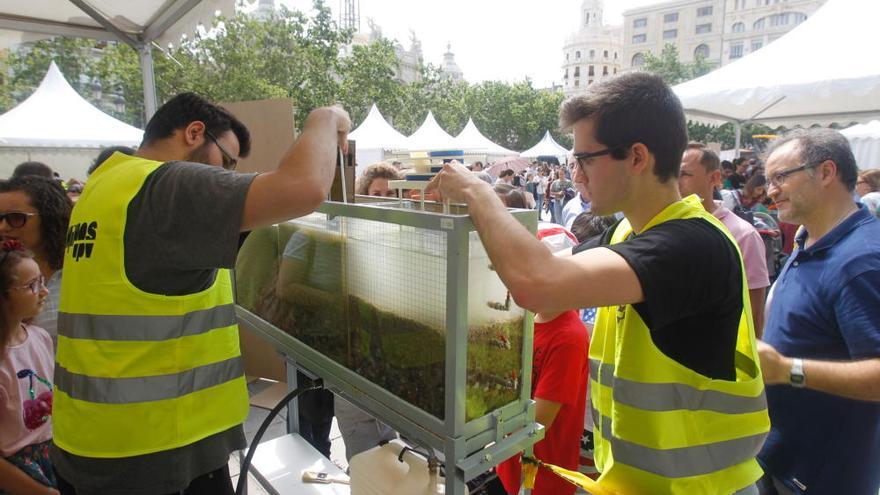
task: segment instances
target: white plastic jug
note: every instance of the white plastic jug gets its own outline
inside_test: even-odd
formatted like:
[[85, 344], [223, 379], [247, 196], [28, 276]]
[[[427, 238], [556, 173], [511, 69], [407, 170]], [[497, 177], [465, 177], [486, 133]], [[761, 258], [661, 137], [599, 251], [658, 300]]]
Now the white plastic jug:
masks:
[[445, 493], [445, 479], [438, 474], [429, 472], [427, 459], [407, 449], [401, 458], [400, 453], [407, 446], [395, 440], [361, 453], [353, 457], [350, 463], [351, 495], [439, 495]]

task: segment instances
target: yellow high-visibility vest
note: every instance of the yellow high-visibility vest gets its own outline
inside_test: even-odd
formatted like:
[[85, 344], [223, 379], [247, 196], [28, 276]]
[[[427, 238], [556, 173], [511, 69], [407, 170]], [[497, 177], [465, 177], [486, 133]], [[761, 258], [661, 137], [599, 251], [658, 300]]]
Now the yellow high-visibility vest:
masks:
[[[743, 309], [739, 324], [735, 354], [736, 381], [711, 379], [684, 366], [663, 354], [653, 343], [648, 328], [632, 305], [599, 308], [590, 348], [590, 383], [595, 445], [595, 464], [602, 473], [598, 481], [602, 486], [627, 495], [685, 494], [689, 495], [710, 494], [728, 495], [748, 487], [763, 475], [755, 459], [770, 428], [763, 382], [758, 360], [747, 284], [743, 270]], [[723, 232], [735, 247], [737, 243], [720, 221], [704, 210], [696, 196], [690, 196], [667, 207], [647, 224], [645, 230], [674, 219], [702, 218]], [[612, 234], [611, 245], [622, 242], [633, 232], [630, 224], [624, 219]]]
[[54, 442], [63, 450], [79, 456], [103, 458], [129, 457], [182, 447], [242, 423], [248, 412], [248, 398], [240, 350], [229, 269], [217, 270], [212, 286], [195, 294], [175, 296], [147, 293], [134, 286], [125, 274], [124, 237], [128, 206], [148, 178], [162, 163], [116, 153], [91, 176], [72, 214], [68, 235], [58, 319], [59, 330], [53, 411]]

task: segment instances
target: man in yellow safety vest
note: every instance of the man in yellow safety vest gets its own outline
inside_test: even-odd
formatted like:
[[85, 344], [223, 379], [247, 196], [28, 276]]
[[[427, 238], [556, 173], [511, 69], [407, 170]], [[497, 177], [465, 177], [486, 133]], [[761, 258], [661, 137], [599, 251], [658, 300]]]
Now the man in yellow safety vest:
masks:
[[350, 120], [341, 108], [319, 108], [307, 116], [301, 133], [276, 170], [258, 175], [234, 173], [236, 162], [250, 151], [250, 136], [246, 127], [227, 111], [189, 92], [173, 97], [151, 117], [136, 155], [113, 154], [92, 174], [73, 213], [69, 228], [58, 323], [59, 332], [54, 403], [54, 444], [51, 454], [62, 494], [232, 494], [227, 462], [230, 453], [245, 446], [242, 424], [248, 412], [248, 398], [242, 366], [229, 269], [234, 265], [240, 232], [310, 213], [325, 199], [333, 180], [338, 146], [345, 146]]
[[[600, 307], [590, 345], [590, 390], [595, 428], [595, 462], [601, 473], [599, 483], [612, 492], [626, 494], [752, 494], [762, 473], [755, 457], [770, 429], [742, 260], [735, 241], [719, 220], [703, 209], [697, 196], [681, 199], [677, 186], [680, 161], [687, 142], [686, 121], [678, 98], [658, 76], [634, 71], [590, 86], [585, 94], [568, 99], [561, 108], [561, 123], [574, 131], [574, 180], [590, 191], [593, 214], [606, 215], [621, 211], [626, 216], [596, 243], [575, 247], [571, 256], [554, 256], [506, 212], [493, 190], [458, 164], [447, 165], [431, 184], [450, 199], [466, 203], [495, 269], [519, 305], [534, 312], [552, 312], [585, 307]], [[522, 270], [522, 266], [537, 266], [540, 270]]]

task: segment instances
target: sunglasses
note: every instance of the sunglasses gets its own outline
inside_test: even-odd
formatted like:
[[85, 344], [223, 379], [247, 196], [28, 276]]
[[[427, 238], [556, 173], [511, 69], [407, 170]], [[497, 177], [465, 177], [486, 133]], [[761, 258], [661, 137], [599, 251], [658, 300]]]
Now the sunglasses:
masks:
[[11, 287], [11, 289], [20, 290], [28, 289], [34, 295], [39, 294], [40, 290], [45, 287], [45, 280], [43, 276], [39, 276], [39, 277], [24, 285]]
[[229, 170], [236, 170], [238, 160], [231, 155], [219, 142], [215, 136], [211, 132], [206, 129], [205, 133], [213, 142], [218, 148], [221, 151], [223, 164], [223, 168]]
[[28, 218], [37, 215], [37, 213], [32, 213], [16, 211], [6, 212], [0, 213], [0, 221], [5, 221], [9, 227], [16, 228], [20, 228], [24, 226], [27, 222]]

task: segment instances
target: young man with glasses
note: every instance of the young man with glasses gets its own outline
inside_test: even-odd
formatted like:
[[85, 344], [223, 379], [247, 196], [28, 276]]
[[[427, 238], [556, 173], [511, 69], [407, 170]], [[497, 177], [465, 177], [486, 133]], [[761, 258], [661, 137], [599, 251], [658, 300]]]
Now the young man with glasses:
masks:
[[[769, 428], [742, 263], [736, 244], [721, 222], [704, 210], [695, 196], [681, 199], [676, 185], [681, 158], [687, 142], [686, 124], [680, 101], [658, 76], [634, 71], [591, 86], [584, 95], [568, 99], [561, 108], [561, 124], [574, 130], [575, 180], [590, 192], [593, 214], [608, 215], [620, 211], [626, 216], [596, 244], [579, 245], [571, 256], [554, 257], [505, 211], [492, 190], [473, 178], [461, 165], [447, 165], [432, 184], [453, 201], [466, 202], [494, 267], [518, 304], [537, 313], [600, 306], [590, 345], [590, 390], [595, 428], [595, 461], [601, 475], [599, 482], [620, 493], [757, 493], [754, 484], [762, 474], [755, 458]], [[543, 267], [537, 272], [520, 270], [523, 264]]]
[[257, 175], [232, 172], [239, 158], [249, 155], [250, 132], [232, 114], [194, 94], [185, 92], [166, 102], [147, 123], [142, 144], [133, 156], [115, 153], [92, 174], [72, 216], [60, 303], [52, 462], [57, 470], [61, 493], [192, 494], [232, 494], [227, 462], [230, 453], [246, 446], [242, 425], [248, 410], [248, 396], [243, 374], [230, 275], [237, 253], [239, 233], [309, 213], [325, 199], [333, 180], [338, 147], [345, 148], [350, 121], [342, 108], [319, 108], [307, 116], [301, 133], [276, 170]]
[[767, 159], [768, 194], [778, 207], [779, 220], [803, 226], [796, 238], [796, 247], [770, 292], [764, 336], [758, 347], [765, 381], [772, 428], [759, 459], [767, 473], [762, 494], [836, 493], [858, 495], [875, 495], [880, 487], [880, 353], [880, 222], [863, 206], [852, 200], [858, 171], [848, 140], [838, 132], [830, 129], [813, 129], [789, 135], [772, 144]]

